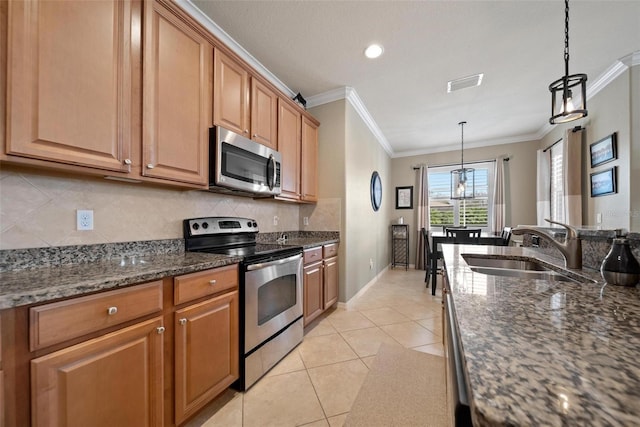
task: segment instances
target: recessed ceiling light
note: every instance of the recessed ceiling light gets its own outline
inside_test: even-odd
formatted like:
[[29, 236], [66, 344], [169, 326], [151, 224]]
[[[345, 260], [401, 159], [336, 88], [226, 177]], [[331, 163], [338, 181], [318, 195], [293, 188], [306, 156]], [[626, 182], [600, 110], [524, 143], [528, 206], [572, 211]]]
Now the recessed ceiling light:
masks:
[[447, 84], [447, 92], [450, 93], [461, 89], [478, 86], [482, 83], [484, 73], [478, 74], [462, 78], [450, 81]]
[[382, 55], [383, 51], [383, 47], [380, 45], [376, 44], [372, 44], [366, 48], [364, 52], [366, 57], [372, 59], [377, 58]]

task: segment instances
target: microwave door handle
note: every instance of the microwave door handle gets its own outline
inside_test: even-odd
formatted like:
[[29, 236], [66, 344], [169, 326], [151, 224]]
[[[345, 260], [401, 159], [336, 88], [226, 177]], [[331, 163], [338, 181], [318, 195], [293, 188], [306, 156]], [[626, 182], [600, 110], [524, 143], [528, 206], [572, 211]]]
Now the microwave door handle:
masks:
[[268, 186], [271, 191], [275, 187], [277, 174], [276, 167], [276, 162], [274, 157], [271, 153], [269, 156], [269, 162], [271, 162], [273, 166], [273, 172], [272, 179]]

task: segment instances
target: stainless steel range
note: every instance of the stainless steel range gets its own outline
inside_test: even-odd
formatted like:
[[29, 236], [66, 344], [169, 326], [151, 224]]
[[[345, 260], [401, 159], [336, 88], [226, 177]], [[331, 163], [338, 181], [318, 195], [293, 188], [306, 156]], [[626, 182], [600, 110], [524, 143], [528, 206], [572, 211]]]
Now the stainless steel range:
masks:
[[303, 329], [302, 274], [303, 270], [302, 247], [255, 243], [259, 228], [255, 220], [246, 218], [223, 217], [184, 219], [183, 226], [186, 251], [203, 252], [242, 256], [240, 284], [240, 378], [234, 387], [245, 391], [302, 341]]

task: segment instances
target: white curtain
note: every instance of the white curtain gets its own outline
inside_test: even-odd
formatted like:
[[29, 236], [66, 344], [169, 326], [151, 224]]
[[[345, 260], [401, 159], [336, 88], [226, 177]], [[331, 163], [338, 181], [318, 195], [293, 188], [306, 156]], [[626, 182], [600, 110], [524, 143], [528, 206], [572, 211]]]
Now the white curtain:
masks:
[[417, 192], [418, 196], [417, 207], [417, 236], [416, 240], [417, 244], [416, 249], [416, 258], [415, 263], [416, 269], [425, 269], [424, 262], [424, 243], [421, 229], [424, 227], [428, 232], [430, 221], [430, 215], [428, 191], [428, 177], [427, 166], [422, 165], [418, 170], [418, 187]]
[[567, 224], [575, 226], [582, 226], [582, 145], [583, 129], [578, 130], [568, 129], [565, 133], [563, 148], [563, 164], [564, 204], [565, 220]]
[[551, 190], [550, 181], [550, 150], [545, 151], [541, 149], [537, 151], [537, 184], [536, 188], [537, 192], [537, 225], [541, 226], [548, 225], [544, 219], [546, 218], [550, 218], [550, 212], [551, 208], [550, 203], [550, 194]]
[[504, 157], [501, 156], [496, 159], [496, 164], [494, 176], [494, 187], [493, 202], [492, 231], [497, 232], [501, 231], [505, 226], [506, 217], [505, 196], [504, 169]]

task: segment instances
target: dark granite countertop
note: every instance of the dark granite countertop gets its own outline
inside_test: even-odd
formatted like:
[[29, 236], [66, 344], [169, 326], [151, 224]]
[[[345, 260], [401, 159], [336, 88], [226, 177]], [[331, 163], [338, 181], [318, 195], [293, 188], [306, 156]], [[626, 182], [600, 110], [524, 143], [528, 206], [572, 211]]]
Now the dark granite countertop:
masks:
[[[621, 426], [640, 425], [640, 286], [629, 288], [605, 284], [596, 269], [566, 270], [558, 259], [546, 256], [534, 249], [510, 247], [443, 245], [444, 257], [459, 330], [463, 357], [465, 363], [473, 421], [476, 427], [541, 425], [550, 426], [584, 425], [595, 426]], [[566, 272], [582, 282], [565, 282], [486, 275], [472, 271], [461, 255], [469, 253], [517, 259], [537, 259], [556, 270]]]
[[104, 261], [80, 264], [74, 264], [37, 268], [29, 270], [2, 272], [0, 276], [0, 309], [8, 308], [66, 297], [79, 296], [83, 294], [125, 286], [159, 279], [223, 266], [239, 262], [241, 258], [222, 255], [195, 253], [125, 257], [120, 259], [109, 259]]
[[[184, 252], [184, 239], [169, 239], [165, 240], [25, 249], [0, 251], [0, 309], [4, 309], [90, 293], [159, 279], [164, 277], [185, 274], [240, 262], [243, 258], [223, 255]], [[339, 242], [339, 234], [335, 232], [288, 232], [289, 236], [284, 246], [301, 246], [305, 249]], [[280, 233], [268, 233], [257, 240], [273, 244]]]

